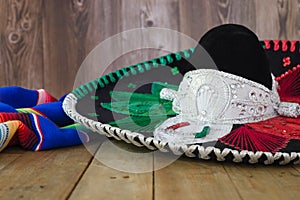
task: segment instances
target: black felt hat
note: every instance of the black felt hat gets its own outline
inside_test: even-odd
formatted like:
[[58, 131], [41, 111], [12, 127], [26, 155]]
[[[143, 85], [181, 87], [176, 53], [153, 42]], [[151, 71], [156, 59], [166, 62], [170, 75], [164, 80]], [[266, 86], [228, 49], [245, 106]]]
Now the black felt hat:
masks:
[[260, 43], [258, 38], [252, 31], [245, 27], [241, 25], [231, 24], [226, 24], [214, 28], [209, 31], [200, 39], [199, 44], [207, 51], [214, 61], [220, 71], [222, 71], [240, 76], [248, 79], [262, 84], [266, 86], [267, 88], [272, 89], [272, 85], [271, 72], [268, 59], [265, 51]]

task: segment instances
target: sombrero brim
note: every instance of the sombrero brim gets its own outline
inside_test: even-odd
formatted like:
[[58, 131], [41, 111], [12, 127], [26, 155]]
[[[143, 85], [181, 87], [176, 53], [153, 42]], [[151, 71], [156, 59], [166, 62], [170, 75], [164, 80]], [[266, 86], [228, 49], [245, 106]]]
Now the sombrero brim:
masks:
[[[183, 74], [194, 69], [186, 60], [193, 54], [194, 48], [180, 52], [171, 54], [132, 66], [126, 67], [91, 81], [73, 90], [64, 100], [63, 107], [67, 115], [71, 117], [74, 121], [97, 133], [133, 144], [137, 146], [144, 146], [152, 150], [170, 151], [177, 155], [184, 154], [189, 157], [197, 157], [201, 159], [215, 159], [219, 161], [231, 160], [235, 162], [242, 162], [272, 164], [300, 163], [300, 120], [280, 117], [257, 123], [240, 125], [229, 133], [223, 136], [215, 143], [208, 145], [201, 143], [189, 145], [163, 142], [153, 136], [153, 129], [169, 118], [175, 115], [172, 111], [168, 102], [162, 102], [157, 95], [162, 87], [176, 87], [180, 82]], [[269, 58], [272, 72], [281, 87], [280, 96], [287, 101], [292, 100], [298, 102], [300, 95], [300, 85], [297, 78], [300, 73], [300, 54], [299, 41], [267, 40], [261, 42], [265, 49]], [[157, 112], [163, 108], [164, 112]]]

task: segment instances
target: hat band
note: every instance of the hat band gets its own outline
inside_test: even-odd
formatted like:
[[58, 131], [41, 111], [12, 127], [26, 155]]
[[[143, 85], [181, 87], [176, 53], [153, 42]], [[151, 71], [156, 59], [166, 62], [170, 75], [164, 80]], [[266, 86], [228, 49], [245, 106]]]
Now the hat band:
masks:
[[216, 141], [220, 138], [227, 134], [232, 130], [233, 124], [240, 124], [253, 123], [266, 120], [278, 116], [278, 114], [290, 117], [297, 117], [300, 113], [300, 106], [296, 103], [281, 102], [277, 90], [277, 82], [273, 79], [273, 86], [271, 90], [262, 85], [239, 76], [211, 69], [200, 69], [186, 73], [177, 91], [165, 88], [160, 93], [161, 98], [167, 100], [173, 100], [172, 108], [178, 115], [167, 120], [154, 130], [154, 137], [162, 141], [170, 143], [186, 144], [201, 143]]
[[277, 110], [280, 104], [280, 100], [278, 95], [275, 81], [273, 81], [273, 89], [271, 90], [260, 84], [232, 74], [210, 69], [200, 69], [186, 73], [179, 87], [178, 91], [167, 89], [163, 89], [160, 94], [160, 98], [168, 100], [173, 100], [173, 110], [178, 114], [186, 118], [195, 119], [205, 122], [211, 122], [225, 124], [241, 124], [262, 121], [274, 117], [278, 115]]

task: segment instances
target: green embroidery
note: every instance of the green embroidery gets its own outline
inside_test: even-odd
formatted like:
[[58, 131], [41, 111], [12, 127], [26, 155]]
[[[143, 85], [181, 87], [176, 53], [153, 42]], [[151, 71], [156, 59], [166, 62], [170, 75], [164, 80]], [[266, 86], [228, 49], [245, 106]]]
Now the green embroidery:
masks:
[[128, 88], [136, 88], [138, 86], [136, 84], [130, 83], [128, 84]]
[[91, 82], [88, 82], [86, 85], [87, 89], [88, 87], [89, 92], [92, 92], [93, 91], [93, 87], [91, 86]]
[[184, 50], [182, 51], [184, 54], [185, 58], [189, 58], [190, 56], [190, 52], [189, 54], [188, 50]]
[[[120, 69], [113, 73], [111, 73], [89, 82], [75, 89], [74, 89], [72, 93], [79, 99], [83, 98], [84, 97], [89, 93], [93, 92], [93, 87], [96, 91], [100, 85], [100, 88], [104, 88], [107, 84], [113, 83], [120, 79], [124, 76], [128, 77], [130, 75], [128, 71], [130, 71], [132, 75], [136, 75], [137, 73], [136, 68], [141, 73], [143, 73], [146, 69], [147, 71], [151, 70], [151, 67], [156, 68], [160, 65], [164, 66], [168, 64], [173, 63], [174, 61], [172, 56], [175, 55], [175, 59], [178, 61], [182, 59], [182, 54], [187, 58], [189, 58], [192, 52], [193, 53], [194, 52], [194, 48], [190, 48], [189, 50], [185, 50], [171, 54], [144, 62], [139, 64], [135, 66], [131, 66], [124, 68]], [[175, 75], [179, 73], [179, 71], [177, 67], [176, 67], [171, 70], [171, 74]]]
[[99, 97], [97, 96], [93, 96], [95, 95], [91, 96], [91, 99], [94, 100], [99, 100]]
[[94, 81], [91, 81], [91, 83], [96, 91], [97, 87], [98, 88], [97, 82], [98, 83], [96, 80], [92, 80]]
[[118, 70], [117, 69], [116, 74], [119, 80], [120, 78], [121, 80], [122, 76], [120, 73], [120, 70]]
[[80, 98], [83, 98], [84, 96], [84, 95], [81, 90], [81, 88], [77, 88], [77, 90], [76, 90], [78, 95], [79, 95]]
[[118, 127], [122, 129], [129, 129], [132, 131], [141, 132], [145, 133], [148, 132], [150, 133], [154, 131], [156, 127], [163, 123], [167, 118], [166, 116], [157, 116], [145, 117], [137, 116], [139, 117], [134, 116], [130, 116], [119, 120], [110, 122], [109, 124], [112, 126]]
[[173, 61], [173, 60], [170, 54], [166, 56], [166, 58], [168, 62], [168, 63], [172, 63]]
[[99, 117], [100, 115], [96, 113], [88, 113], [88, 116], [93, 117]]
[[152, 67], [148, 64], [150, 63], [145, 62], [146, 63], [143, 63], [145, 67], [145, 68], [148, 72], [151, 68]]
[[183, 57], [179, 54], [181, 53], [175, 53], [175, 57], [177, 61], [180, 61], [182, 58]]
[[81, 85], [80, 87], [81, 91], [83, 93], [83, 97], [84, 96], [88, 94], [88, 92], [85, 87], [85, 85]]
[[171, 69], [172, 76], [173, 74], [174, 76], [180, 73], [178, 69], [178, 67], [175, 67]]
[[101, 79], [104, 81], [105, 85], [109, 84], [109, 82], [107, 78], [107, 76], [103, 76]]
[[98, 80], [98, 82], [100, 87], [103, 88], [105, 85], [102, 81], [100, 77]]
[[200, 132], [195, 134], [195, 138], [202, 138], [206, 136], [210, 131], [210, 127], [208, 126], [204, 126], [203, 130]]
[[123, 68], [122, 70], [123, 74], [127, 77], [129, 76], [129, 73], [127, 71], [128, 68]]
[[153, 67], [156, 68], [158, 67], [158, 64], [156, 59], [152, 59], [154, 60], [151, 60]]
[[113, 77], [113, 73], [109, 73], [108, 75], [112, 83], [116, 82], [116, 80], [114, 76]]
[[166, 59], [163, 57], [161, 57], [160, 60], [161, 65], [165, 66], [167, 63]]
[[131, 65], [130, 70], [132, 74], [132, 75], [136, 75], [137, 73], [135, 69], [134, 70], [134, 66], [132, 66]]
[[139, 72], [142, 73], [144, 72], [144, 69], [141, 64], [138, 64], [137, 67]]

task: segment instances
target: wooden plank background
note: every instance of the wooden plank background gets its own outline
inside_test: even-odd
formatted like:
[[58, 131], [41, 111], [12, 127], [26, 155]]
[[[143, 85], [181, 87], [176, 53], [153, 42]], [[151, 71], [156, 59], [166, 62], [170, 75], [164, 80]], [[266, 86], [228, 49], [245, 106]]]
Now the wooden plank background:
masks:
[[[58, 97], [72, 90], [76, 73], [87, 54], [100, 42], [113, 35], [134, 28], [141, 28], [156, 27], [169, 28], [184, 33], [197, 40], [210, 28], [220, 24], [229, 23], [239, 23], [247, 26], [258, 34], [261, 39], [290, 39], [299, 40], [300, 30], [299, 10], [300, 0], [217, 0], [211, 1], [201, 0], [97, 0], [12, 0], [0, 0], [0, 86], [15, 85], [31, 88], [44, 88], [50, 91], [54, 96]], [[164, 45], [164, 38], [158, 37], [154, 42], [158, 50], [142, 50], [133, 52], [121, 57], [113, 63], [113, 68], [121, 67], [164, 54], [166, 52], [158, 49]]]
[[44, 78], [43, 77], [43, 45], [42, 22], [42, 1], [36, 0], [30, 1], [14, 1], [11, 0], [7, 1], [0, 1], [0, 56], [0, 85], [18, 85], [31, 88], [39, 87], [43, 87]]

